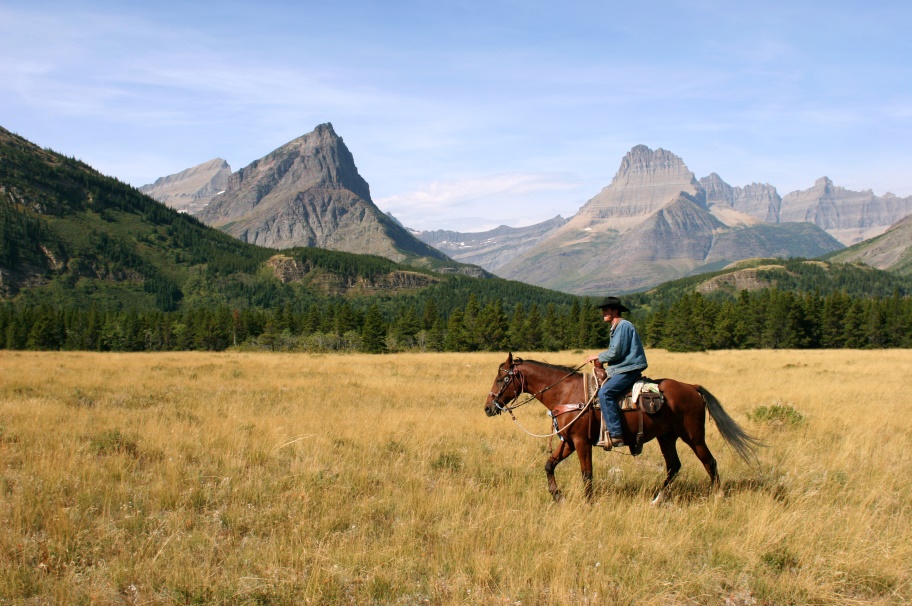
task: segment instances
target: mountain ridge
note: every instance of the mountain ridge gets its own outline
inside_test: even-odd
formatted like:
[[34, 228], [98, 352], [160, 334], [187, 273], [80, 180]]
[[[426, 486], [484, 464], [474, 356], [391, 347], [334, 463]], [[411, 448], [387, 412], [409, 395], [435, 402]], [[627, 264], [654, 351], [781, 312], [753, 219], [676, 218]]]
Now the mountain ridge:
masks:
[[799, 228], [777, 223], [765, 223], [756, 214], [775, 212], [778, 195], [772, 186], [756, 184], [746, 188], [732, 188], [716, 175], [698, 181], [680, 157], [660, 148], [656, 150], [638, 144], [624, 157], [612, 183], [587, 202], [564, 226], [526, 252], [492, 271], [502, 276], [579, 294], [636, 291], [672, 279], [748, 257], [763, 256], [773, 251], [793, 257], [800, 253], [824, 254], [843, 246], [819, 228]]
[[[204, 222], [248, 243], [279, 249], [301, 246], [311, 246], [361, 254], [375, 254], [396, 261], [429, 268], [449, 265], [458, 270], [482, 277], [485, 271], [456, 264], [443, 253], [417, 239], [396, 221], [384, 214], [371, 200], [369, 184], [359, 173], [352, 154], [330, 123], [324, 123], [227, 176], [222, 189], [213, 193], [210, 188], [183, 194], [199, 201], [183, 208]], [[192, 189], [194, 172], [204, 173], [214, 160], [141, 188], [165, 203], [174, 198], [165, 187]]]

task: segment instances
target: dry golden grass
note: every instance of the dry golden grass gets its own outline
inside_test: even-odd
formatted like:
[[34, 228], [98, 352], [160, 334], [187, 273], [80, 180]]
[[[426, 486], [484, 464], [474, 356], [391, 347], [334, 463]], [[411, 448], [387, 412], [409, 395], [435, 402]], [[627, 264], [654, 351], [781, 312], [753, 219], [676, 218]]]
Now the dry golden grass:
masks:
[[[0, 353], [0, 603], [79, 603], [678, 604], [815, 604], [904, 603], [912, 600], [912, 397], [905, 382], [912, 374], [912, 351], [719, 352], [681, 355], [652, 350], [650, 374], [701, 383], [718, 396], [733, 417], [768, 443], [758, 471], [740, 462], [710, 423], [707, 437], [722, 470], [722, 490], [709, 494], [706, 474], [689, 449], [678, 446], [684, 466], [668, 502], [655, 508], [648, 503], [664, 474], [658, 446], [650, 442], [640, 458], [596, 452], [595, 502], [585, 503], [575, 456], [557, 468], [567, 500], [551, 503], [543, 471], [548, 441], [527, 437], [506, 417], [488, 419], [481, 408], [503, 354], [344, 355]], [[749, 413], [779, 403], [804, 415], [801, 423], [750, 420]], [[519, 420], [533, 432], [549, 431], [543, 407], [535, 403], [518, 411]], [[565, 352], [527, 357], [576, 366], [586, 354]]]

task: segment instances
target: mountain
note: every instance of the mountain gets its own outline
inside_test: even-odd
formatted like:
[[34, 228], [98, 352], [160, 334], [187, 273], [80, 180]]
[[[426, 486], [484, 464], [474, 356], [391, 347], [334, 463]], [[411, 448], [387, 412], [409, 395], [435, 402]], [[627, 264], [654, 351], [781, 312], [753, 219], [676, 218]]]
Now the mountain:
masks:
[[468, 233], [442, 230], [415, 232], [415, 236], [424, 242], [447, 254], [451, 259], [480, 266], [489, 271], [494, 271], [523, 252], [549, 236], [556, 230], [565, 224], [567, 220], [558, 215], [550, 220], [526, 227], [516, 228], [503, 225], [489, 231]]
[[638, 144], [625, 156], [611, 184], [590, 200], [565, 225], [524, 253], [496, 270], [498, 275], [576, 294], [620, 293], [638, 290], [690, 274], [716, 269], [737, 260], [757, 256], [816, 256], [841, 248], [840, 244], [818, 227], [811, 225], [764, 223], [764, 219], [777, 212], [778, 196], [772, 186], [756, 184], [743, 188], [732, 188], [714, 174], [699, 181], [679, 157], [663, 149], [654, 150]]
[[303, 246], [382, 256], [397, 262], [406, 262], [417, 266], [434, 267], [452, 263], [443, 253], [420, 241], [395, 221], [378, 209], [371, 199], [368, 183], [358, 173], [352, 154], [330, 124], [318, 125], [315, 130], [286, 144], [231, 175], [224, 191], [196, 214], [202, 221], [248, 243], [279, 249]]
[[637, 145], [624, 157], [612, 183], [585, 204], [555, 236], [565, 243], [590, 241], [605, 233], [618, 234], [629, 230], [641, 222], [643, 218], [658, 210], [682, 192], [693, 197], [697, 204], [705, 207], [705, 192], [680, 157], [660, 148], [654, 151], [643, 145]]
[[854, 245], [844, 250], [826, 257], [829, 261], [848, 263], [864, 263], [874, 268], [891, 271], [903, 275], [912, 276], [912, 214], [899, 221], [882, 234]]
[[715, 215], [728, 225], [734, 225], [740, 223], [748, 225], [755, 224], [759, 221], [770, 223], [778, 223], [781, 199], [773, 185], [753, 183], [744, 187], [734, 187], [724, 182], [718, 174], [712, 173], [707, 177], [702, 178], [698, 181], [706, 193], [707, 205], [712, 209]]
[[820, 177], [810, 189], [790, 193], [782, 199], [780, 221], [801, 221], [813, 223], [825, 230], [845, 245], [850, 245], [882, 234], [892, 225], [912, 212], [912, 197], [900, 198], [890, 193], [881, 197], [875, 196], [871, 190], [856, 192], [837, 186], [827, 177]]
[[196, 214], [209, 204], [214, 197], [223, 193], [227, 187], [231, 171], [230, 167], [226, 161], [219, 157], [176, 174], [157, 179], [154, 183], [139, 187], [140, 191], [176, 210]]
[[434, 270], [399, 264], [383, 257], [307, 247], [279, 251], [246, 243], [163, 204], [77, 160], [40, 147], [0, 127], [0, 304], [0, 312], [10, 303], [22, 310], [44, 308], [57, 312], [97, 309], [99, 313], [126, 313], [131, 310], [192, 312], [196, 309], [272, 309], [286, 305], [298, 309], [344, 296], [346, 304], [366, 307], [379, 300], [392, 314], [400, 306], [433, 299], [442, 314], [474, 297], [482, 304], [501, 299], [505, 306], [553, 303], [568, 307], [574, 298], [565, 294], [495, 278], [480, 279], [458, 274], [459, 264], [448, 260]]

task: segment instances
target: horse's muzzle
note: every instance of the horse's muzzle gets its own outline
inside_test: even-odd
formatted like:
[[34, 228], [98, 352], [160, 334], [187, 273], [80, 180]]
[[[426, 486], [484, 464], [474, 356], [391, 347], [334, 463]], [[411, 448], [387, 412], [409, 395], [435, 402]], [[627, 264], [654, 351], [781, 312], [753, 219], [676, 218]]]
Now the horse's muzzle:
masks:
[[485, 412], [488, 417], [491, 417], [499, 415], [503, 412], [503, 407], [496, 399], [492, 399], [490, 402], [486, 403], [485, 408]]

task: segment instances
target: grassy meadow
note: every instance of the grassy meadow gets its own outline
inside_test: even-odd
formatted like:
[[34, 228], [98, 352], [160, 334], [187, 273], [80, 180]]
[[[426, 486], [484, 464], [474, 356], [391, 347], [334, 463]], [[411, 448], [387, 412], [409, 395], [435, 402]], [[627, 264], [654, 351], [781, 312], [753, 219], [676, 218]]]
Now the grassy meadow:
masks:
[[[700, 383], [712, 391], [737, 421], [768, 443], [755, 469], [740, 461], [708, 420], [708, 441], [722, 472], [722, 489], [709, 493], [707, 475], [691, 451], [679, 442], [683, 469], [665, 504], [649, 505], [665, 473], [657, 443], [648, 443], [641, 457], [595, 452], [595, 500], [585, 502], [575, 455], [560, 465], [556, 477], [567, 499], [555, 505], [547, 492], [543, 471], [549, 440], [526, 436], [507, 416], [487, 418], [481, 409], [503, 354], [328, 355], [227, 353], [116, 354], [0, 352], [0, 604], [799, 604], [898, 604], [912, 601], [912, 414], [912, 350], [879, 351], [730, 351], [690, 354], [650, 351], [650, 375]], [[535, 402], [516, 411], [519, 420], [530, 432], [549, 432], [545, 408]], [[588, 351], [526, 356], [576, 367]]]

